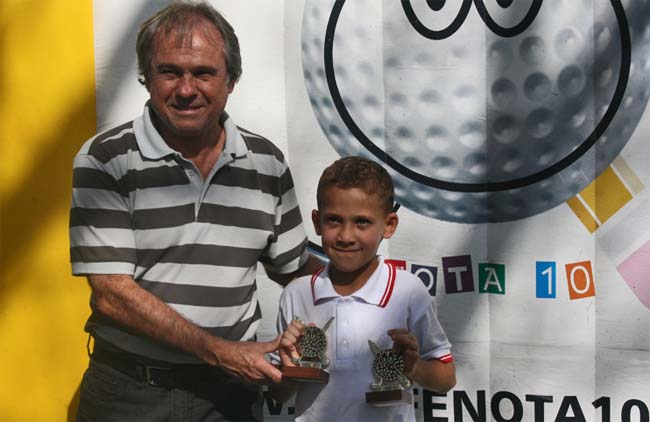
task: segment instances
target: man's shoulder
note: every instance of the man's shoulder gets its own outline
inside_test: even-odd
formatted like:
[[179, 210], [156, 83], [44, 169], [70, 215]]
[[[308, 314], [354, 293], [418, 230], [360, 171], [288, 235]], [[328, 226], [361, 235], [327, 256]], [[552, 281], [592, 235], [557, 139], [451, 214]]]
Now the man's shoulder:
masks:
[[274, 156], [277, 161], [284, 162], [285, 160], [282, 151], [271, 141], [265, 137], [251, 131], [240, 126], [236, 126], [243, 139], [247, 147], [252, 153], [257, 154]]
[[79, 151], [77, 155], [90, 155], [103, 163], [107, 162], [119, 155], [123, 155], [130, 150], [135, 150], [138, 148], [132, 121], [130, 121], [100, 132], [86, 141]]

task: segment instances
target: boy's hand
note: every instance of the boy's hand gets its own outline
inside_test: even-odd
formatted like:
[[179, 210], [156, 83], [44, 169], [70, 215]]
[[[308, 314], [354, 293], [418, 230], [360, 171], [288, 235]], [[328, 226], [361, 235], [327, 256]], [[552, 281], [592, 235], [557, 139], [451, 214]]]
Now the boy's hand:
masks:
[[387, 332], [393, 341], [393, 351], [394, 351], [403, 355], [405, 362], [404, 375], [412, 380], [416, 370], [416, 367], [420, 359], [420, 347], [417, 338], [406, 329], [391, 329]]
[[304, 330], [305, 326], [301, 321], [293, 319], [281, 336], [278, 352], [283, 366], [295, 366], [292, 360], [300, 357], [296, 347], [298, 341]]

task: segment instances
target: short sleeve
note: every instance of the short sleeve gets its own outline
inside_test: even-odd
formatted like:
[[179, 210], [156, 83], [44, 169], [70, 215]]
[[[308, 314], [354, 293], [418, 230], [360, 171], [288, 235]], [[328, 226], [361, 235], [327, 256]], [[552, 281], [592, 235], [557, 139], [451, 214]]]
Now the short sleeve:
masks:
[[437, 359], [445, 362], [449, 362], [453, 360], [451, 353], [451, 345], [437, 317], [437, 309], [435, 301], [421, 284], [417, 282], [417, 287], [412, 293], [410, 301], [411, 305], [411, 310], [409, 318], [409, 329], [416, 337], [420, 344], [421, 358], [427, 360]]
[[307, 240], [290, 170], [283, 162], [283, 170], [277, 181], [278, 200], [275, 208], [274, 225], [274, 235], [260, 260], [267, 271], [279, 274], [286, 274], [296, 271], [308, 261]]
[[136, 252], [127, 200], [122, 193], [114, 170], [112, 171], [98, 158], [86, 153], [80, 153], [74, 158], [72, 197], [69, 223], [70, 257], [73, 275], [98, 274], [122, 274], [133, 275], [136, 267]]

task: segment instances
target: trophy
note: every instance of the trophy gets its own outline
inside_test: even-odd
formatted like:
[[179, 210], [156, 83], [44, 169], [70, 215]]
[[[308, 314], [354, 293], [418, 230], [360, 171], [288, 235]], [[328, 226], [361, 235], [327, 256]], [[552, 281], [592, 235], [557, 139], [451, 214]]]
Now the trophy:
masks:
[[[296, 347], [300, 356], [299, 358], [292, 358], [292, 362], [297, 366], [287, 366], [283, 368], [283, 377], [293, 381], [319, 383], [326, 384], [329, 379], [329, 373], [325, 371], [329, 364], [329, 360], [325, 354], [327, 347], [327, 337], [325, 333], [335, 318], [331, 317], [322, 328], [314, 326], [306, 326], [302, 335], [299, 339]], [[302, 321], [296, 315], [295, 320]]]
[[389, 406], [407, 403], [412, 404], [412, 395], [404, 388], [408, 388], [411, 384], [409, 380], [403, 373], [405, 366], [404, 357], [390, 349], [382, 349], [375, 343], [370, 340], [368, 342], [374, 356], [373, 365], [373, 372], [377, 382], [371, 383], [371, 390], [366, 393], [366, 403], [375, 406]]

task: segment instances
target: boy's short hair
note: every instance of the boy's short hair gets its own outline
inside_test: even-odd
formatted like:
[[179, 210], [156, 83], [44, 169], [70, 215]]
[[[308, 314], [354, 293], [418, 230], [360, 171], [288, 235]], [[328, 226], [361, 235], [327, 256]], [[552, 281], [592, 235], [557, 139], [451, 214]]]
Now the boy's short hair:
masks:
[[360, 157], [351, 156], [339, 159], [324, 170], [319, 180], [317, 191], [317, 205], [320, 210], [323, 204], [323, 198], [325, 189], [333, 186], [344, 189], [357, 188], [361, 189], [369, 195], [376, 194], [379, 198], [385, 212], [389, 213], [392, 211], [394, 203], [394, 187], [392, 179], [388, 173], [381, 165], [374, 161]]

